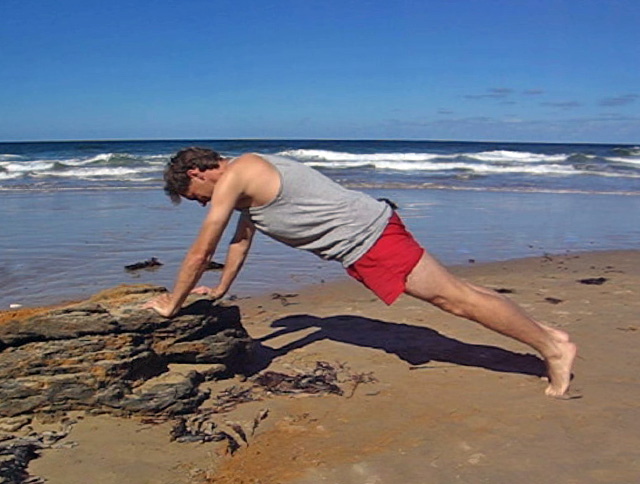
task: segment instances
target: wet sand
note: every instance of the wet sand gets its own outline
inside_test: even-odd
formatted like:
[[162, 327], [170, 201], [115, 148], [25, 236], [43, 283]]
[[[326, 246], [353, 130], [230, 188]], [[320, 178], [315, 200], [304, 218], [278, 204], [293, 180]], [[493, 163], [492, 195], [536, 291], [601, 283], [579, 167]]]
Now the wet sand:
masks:
[[[583, 398], [561, 402], [544, 396], [543, 363], [525, 346], [404, 296], [389, 308], [352, 280], [317, 285], [292, 294], [268, 295], [224, 302], [241, 307], [243, 323], [253, 338], [260, 339], [259, 368], [290, 373], [312, 369], [317, 361], [347, 365], [352, 374], [367, 374], [377, 380], [367, 383], [343, 382], [344, 396], [273, 396], [260, 401], [243, 404], [223, 417], [233, 422], [251, 419], [259, 409], [269, 408], [269, 415], [248, 443], [230, 457], [221, 443], [181, 444], [169, 441], [169, 424], [148, 425], [139, 420], [85, 415], [65, 440], [78, 442], [77, 447], [44, 451], [42, 457], [31, 462], [29, 473], [46, 478], [50, 484], [170, 483], [265, 484], [312, 484], [325, 482], [335, 484], [509, 483], [633, 483], [640, 477], [640, 320], [640, 251], [616, 251], [551, 256], [453, 268], [455, 273], [476, 283], [505, 292], [538, 319], [569, 332], [579, 348], [572, 388], [583, 393]], [[248, 384], [240, 378], [208, 384], [214, 392], [233, 386]], [[605, 278], [601, 285], [580, 283], [579, 280]], [[178, 366], [173, 371], [188, 371]]]

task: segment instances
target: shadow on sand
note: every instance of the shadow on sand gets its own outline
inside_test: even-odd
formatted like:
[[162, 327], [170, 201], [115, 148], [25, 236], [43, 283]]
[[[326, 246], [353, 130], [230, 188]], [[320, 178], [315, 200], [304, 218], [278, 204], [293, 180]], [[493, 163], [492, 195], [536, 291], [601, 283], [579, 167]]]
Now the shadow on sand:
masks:
[[[546, 374], [544, 362], [538, 357], [532, 354], [521, 354], [493, 346], [465, 343], [443, 335], [430, 328], [390, 322], [352, 315], [343, 315], [321, 318], [305, 314], [285, 317], [274, 321], [271, 326], [280, 329], [258, 340], [259, 344], [251, 370], [251, 374], [267, 367], [274, 358], [317, 341], [326, 339], [358, 346], [378, 349], [395, 355], [412, 366], [420, 366], [432, 362], [440, 362], [458, 365], [477, 367], [499, 372], [515, 373], [540, 377]], [[274, 350], [263, 343], [272, 339], [310, 328], [318, 328], [315, 332]]]
[[[306, 314], [299, 314], [278, 319], [270, 323], [275, 332], [258, 339], [249, 362], [244, 357], [241, 372], [249, 376], [266, 369], [274, 359], [284, 355], [291, 351], [321, 340], [329, 340], [364, 347], [377, 349], [396, 356], [413, 367], [421, 367], [433, 362], [464, 366], [476, 367], [498, 372], [513, 373], [541, 377], [547, 375], [544, 363], [537, 355], [518, 353], [494, 346], [466, 343], [444, 335], [428, 327], [389, 322], [355, 315], [340, 315], [322, 318]], [[238, 306], [223, 307], [215, 305], [209, 301], [198, 301], [181, 310], [185, 314], [207, 314], [219, 319], [213, 327], [218, 327], [220, 321], [228, 320], [235, 323], [230, 327], [242, 327], [241, 316]], [[286, 335], [314, 328], [315, 331], [276, 349], [264, 344], [270, 340]]]

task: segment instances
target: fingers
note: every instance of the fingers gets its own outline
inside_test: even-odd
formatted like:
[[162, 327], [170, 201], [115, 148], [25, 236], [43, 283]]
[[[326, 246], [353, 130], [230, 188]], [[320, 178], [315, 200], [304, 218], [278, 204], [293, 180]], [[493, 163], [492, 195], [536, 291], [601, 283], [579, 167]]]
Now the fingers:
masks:
[[220, 288], [221, 287], [217, 287], [212, 289], [209, 293], [209, 297], [210, 297], [215, 301], [216, 301], [223, 298], [224, 297], [226, 293], [226, 289]]
[[140, 305], [140, 309], [150, 309], [155, 311], [159, 314], [166, 317], [167, 314], [169, 314], [169, 310], [167, 307], [170, 303], [169, 295], [164, 294], [160, 296], [155, 297]]
[[193, 289], [191, 292], [193, 294], [207, 295], [210, 294], [211, 290], [209, 287], [204, 286], [200, 286], [198, 287]]
[[155, 297], [142, 304], [141, 307], [143, 309], [155, 309], [159, 307], [162, 303], [162, 302], [159, 297]]

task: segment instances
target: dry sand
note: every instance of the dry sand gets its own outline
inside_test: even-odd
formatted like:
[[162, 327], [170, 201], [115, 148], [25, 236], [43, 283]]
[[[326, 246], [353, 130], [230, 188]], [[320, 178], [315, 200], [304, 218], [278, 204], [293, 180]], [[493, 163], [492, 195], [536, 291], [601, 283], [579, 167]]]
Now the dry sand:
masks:
[[[405, 296], [389, 308], [353, 281], [307, 288], [296, 296], [252, 298], [232, 302], [242, 309], [244, 325], [253, 337], [261, 340], [261, 368], [291, 373], [313, 368], [316, 361], [345, 364], [355, 373], [371, 373], [378, 381], [358, 385], [344, 382], [345, 396], [326, 395], [306, 397], [276, 396], [242, 405], [223, 418], [236, 421], [250, 418], [259, 410], [268, 407], [270, 414], [247, 445], [231, 456], [225, 455], [223, 443], [181, 444], [169, 440], [169, 424], [149, 425], [138, 420], [89, 415], [79, 422], [66, 440], [79, 443], [75, 448], [48, 450], [28, 467], [31, 473], [46, 478], [50, 484], [172, 484], [207, 481], [222, 484], [311, 484], [536, 483], [640, 483], [640, 289], [640, 251], [573, 254], [454, 268], [456, 274], [487, 287], [512, 291], [510, 296], [535, 317], [568, 331], [580, 348], [572, 387], [582, 392], [583, 399], [560, 401], [543, 396], [542, 364], [529, 348]], [[209, 384], [214, 392], [230, 386], [248, 384], [238, 379]], [[602, 285], [582, 284], [578, 279], [606, 277]]]

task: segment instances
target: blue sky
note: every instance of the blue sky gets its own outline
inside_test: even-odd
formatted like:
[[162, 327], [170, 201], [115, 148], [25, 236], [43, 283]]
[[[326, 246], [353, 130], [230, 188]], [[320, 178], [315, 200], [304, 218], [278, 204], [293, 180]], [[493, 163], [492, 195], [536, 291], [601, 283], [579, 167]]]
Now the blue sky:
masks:
[[2, 0], [0, 4], [0, 140], [223, 138], [428, 139], [563, 142], [640, 143], [640, 3], [636, 0], [480, 0], [404, 1], [326, 0], [254, 1], [232, 0], [82, 0]]

